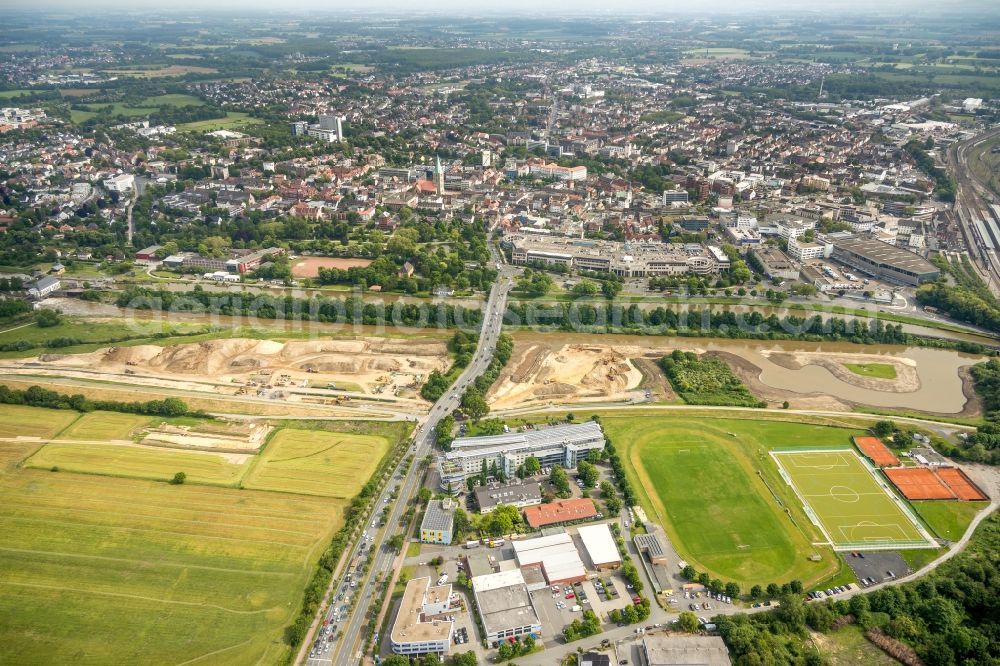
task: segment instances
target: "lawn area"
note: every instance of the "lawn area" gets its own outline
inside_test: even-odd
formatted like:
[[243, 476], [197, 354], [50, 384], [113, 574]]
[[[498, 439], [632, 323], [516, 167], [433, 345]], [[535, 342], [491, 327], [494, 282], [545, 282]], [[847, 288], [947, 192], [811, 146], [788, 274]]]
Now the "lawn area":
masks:
[[41, 469], [56, 467], [60, 470], [90, 474], [167, 481], [178, 472], [185, 472], [188, 483], [228, 486], [236, 486], [247, 470], [248, 465], [228, 462], [224, 455], [134, 446], [93, 444], [65, 444], [51, 443], [44, 446], [25, 462], [26, 466]]
[[911, 503], [925, 523], [940, 537], [955, 541], [961, 538], [977, 513], [988, 506], [989, 502], [939, 501], [915, 501]]
[[278, 431], [267, 442], [262, 453], [243, 483], [245, 488], [291, 492], [342, 498], [353, 497], [372, 474], [382, 458], [390, 449], [390, 441], [384, 437], [351, 433], [286, 428]]
[[831, 543], [843, 549], [884, 545], [894, 545], [901, 548], [926, 547], [935, 545], [920, 531], [913, 518], [900, 507], [900, 502], [883, 488], [883, 483], [866, 468], [858, 454], [850, 450], [838, 451], [780, 451], [773, 454], [800, 498], [817, 517]]
[[144, 105], [155, 107], [168, 106], [176, 107], [191, 106], [203, 106], [205, 103], [199, 98], [192, 95], [182, 94], [165, 94], [163, 95], [149, 97], [143, 100]]
[[407, 547], [406, 556], [407, 558], [414, 557], [419, 555], [421, 551], [421, 543], [415, 541], [409, 543]]
[[843, 365], [850, 371], [860, 376], [877, 378], [882, 379], [895, 379], [897, 374], [894, 366], [890, 364], [874, 363], [844, 363]]
[[299, 609], [303, 590], [318, 557], [341, 522], [343, 503], [337, 500], [191, 485], [174, 486], [148, 481], [21, 469], [0, 476], [0, 528], [4, 533], [0, 561], [0, 662], [11, 664], [75, 663], [99, 664], [180, 663], [220, 664], [283, 663], [287, 658], [282, 633]]
[[[620, 453], [629, 476], [648, 515], [662, 524], [680, 555], [699, 570], [745, 586], [798, 579], [808, 586], [840, 572], [843, 563], [832, 550], [810, 545], [822, 537], [802, 511], [800, 502], [783, 482], [767, 451], [775, 447], [816, 446], [850, 446], [850, 436], [862, 433], [858, 430], [792, 422], [681, 416], [622, 416], [617, 413], [602, 416], [602, 425]], [[821, 555], [818, 563], [807, 559], [813, 553]]]
[[201, 121], [197, 121], [178, 125], [177, 128], [180, 131], [201, 131], [206, 132], [224, 129], [234, 130], [244, 126], [264, 123], [259, 119], [251, 117], [247, 113], [237, 112], [227, 112], [226, 117]]
[[49, 439], [57, 434], [76, 420], [79, 416], [78, 412], [67, 410], [55, 410], [19, 405], [4, 405], [0, 406], [0, 436], [7, 437], [17, 437], [22, 436]]
[[114, 412], [95, 411], [85, 414], [75, 421], [71, 426], [60, 433], [60, 439], [71, 440], [95, 440], [99, 441], [131, 439], [134, 432], [151, 421], [151, 417], [147, 416]]

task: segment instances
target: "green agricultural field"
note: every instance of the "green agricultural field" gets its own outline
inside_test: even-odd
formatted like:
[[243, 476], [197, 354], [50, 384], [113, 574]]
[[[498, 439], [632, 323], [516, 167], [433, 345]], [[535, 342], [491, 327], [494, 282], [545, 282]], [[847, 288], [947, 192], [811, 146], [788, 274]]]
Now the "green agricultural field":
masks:
[[259, 459], [244, 481], [244, 487], [253, 489], [283, 491], [342, 498], [353, 497], [372, 474], [380, 461], [390, 448], [390, 442], [385, 437], [318, 430], [305, 430], [286, 428], [275, 433], [267, 443]]
[[90, 474], [165, 481], [171, 478], [178, 472], [185, 472], [188, 482], [224, 486], [237, 486], [248, 468], [248, 464], [236, 464], [229, 462], [223, 454], [183, 451], [137, 446], [90, 444], [71, 444], [51, 443], [44, 446], [24, 463], [30, 467], [44, 469], [56, 467], [60, 470]]
[[[843, 563], [830, 549], [817, 549], [811, 544], [823, 537], [801, 510], [801, 503], [782, 480], [767, 451], [775, 447], [824, 446], [850, 447], [851, 436], [863, 433], [859, 430], [791, 422], [708, 417], [672, 416], [624, 416], [602, 415], [602, 425], [622, 456], [628, 474], [649, 516], [663, 525], [679, 554], [699, 570], [745, 586], [798, 579], [808, 585], [828, 578], [839, 571]], [[809, 561], [809, 554], [820, 554], [820, 562]]]
[[83, 415], [70, 426], [60, 433], [59, 438], [66, 440], [94, 440], [99, 441], [131, 439], [133, 435], [137, 430], [151, 421], [151, 417], [141, 415], [112, 412], [97, 411]]
[[871, 363], [858, 364], [852, 363], [844, 363], [843, 365], [851, 372], [860, 376], [884, 379], [895, 379], [897, 375], [895, 367], [891, 364]]
[[936, 501], [916, 501], [911, 503], [925, 523], [940, 537], [955, 541], [961, 538], [977, 513], [989, 506], [989, 502]]
[[199, 131], [206, 132], [224, 129], [234, 130], [240, 127], [264, 123], [259, 119], [251, 117], [247, 113], [237, 112], [228, 112], [225, 118], [220, 118], [181, 124], [176, 127], [180, 131]]
[[94, 664], [185, 663], [236, 665], [284, 663], [288, 657], [282, 633], [299, 609], [303, 589], [322, 550], [341, 523], [343, 502], [324, 498], [188, 485], [176, 486], [148, 481], [21, 469], [0, 475], [0, 608], [0, 663], [19, 664], [68, 663]]
[[843, 550], [855, 549], [867, 546], [904, 548], [931, 547], [935, 545], [908, 513], [901, 508], [902, 504], [864, 464], [855, 451], [781, 451], [772, 453], [798, 495], [818, 520], [830, 543]]
[[79, 416], [78, 412], [66, 410], [52, 410], [28, 406], [0, 404], [0, 437], [32, 437], [47, 439], [53, 437], [76, 420]]

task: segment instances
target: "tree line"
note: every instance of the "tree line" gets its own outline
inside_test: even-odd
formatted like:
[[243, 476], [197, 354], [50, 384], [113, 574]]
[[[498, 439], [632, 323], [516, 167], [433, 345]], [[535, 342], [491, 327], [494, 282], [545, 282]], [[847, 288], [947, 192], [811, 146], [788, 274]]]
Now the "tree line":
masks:
[[967, 549], [919, 580], [896, 586], [884, 586], [872, 592], [843, 599], [805, 602], [801, 594], [790, 591], [780, 597], [780, 604], [776, 611], [751, 615], [742, 614], [716, 617], [716, 622], [736, 664], [821, 664], [825, 661], [815, 648], [808, 631], [830, 632], [845, 624], [857, 624], [871, 641], [896, 658], [907, 658], [908, 663], [922, 663], [928, 666], [979, 665], [997, 664], [997, 637], [1000, 632], [1000, 519], [994, 515], [982, 522]]
[[126, 402], [106, 400], [92, 400], [80, 394], [69, 395], [45, 389], [36, 385], [23, 390], [11, 388], [5, 385], [0, 385], [0, 404], [23, 405], [43, 408], [89, 412], [96, 410], [169, 417], [189, 415], [194, 416], [207, 416], [202, 412], [189, 410], [185, 402], [176, 398], [170, 398], [140, 402]]
[[216, 314], [231, 316], [250, 316], [266, 319], [371, 325], [397, 325], [415, 327], [439, 327], [476, 326], [480, 321], [481, 313], [478, 309], [445, 303], [427, 304], [401, 303], [375, 303], [351, 296], [345, 298], [278, 296], [258, 293], [248, 297], [238, 293], [208, 293], [196, 285], [195, 290], [179, 293], [131, 286], [120, 294], [117, 300], [118, 306], [146, 310]]

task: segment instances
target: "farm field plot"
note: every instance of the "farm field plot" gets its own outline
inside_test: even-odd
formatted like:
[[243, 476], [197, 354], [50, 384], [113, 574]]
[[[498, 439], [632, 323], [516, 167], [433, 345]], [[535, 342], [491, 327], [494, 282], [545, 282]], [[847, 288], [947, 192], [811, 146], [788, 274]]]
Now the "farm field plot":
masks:
[[744, 585], [799, 579], [805, 583], [818, 582], [836, 573], [842, 564], [831, 550], [819, 549], [820, 562], [809, 561], [808, 556], [818, 551], [812, 544], [823, 537], [801, 510], [799, 501], [781, 479], [776, 466], [766, 452], [775, 446], [810, 446], [820, 442], [829, 446], [848, 446], [852, 435], [861, 433], [851, 429], [790, 422], [669, 416], [630, 417], [602, 415], [602, 423], [608, 435], [621, 454], [630, 477], [649, 516], [661, 522], [681, 556], [700, 571]]
[[77, 412], [66, 410], [52, 410], [34, 407], [18, 405], [3, 405], [0, 409], [0, 437], [35, 437], [43, 439], [51, 438], [75, 421], [80, 416]]
[[188, 482], [212, 485], [236, 486], [248, 469], [247, 465], [230, 462], [231, 456], [209, 453], [190, 452], [122, 445], [92, 444], [71, 444], [51, 443], [44, 446], [25, 462], [26, 466], [41, 469], [49, 469], [56, 467], [60, 470], [91, 474], [166, 481], [179, 472], [185, 472]]
[[927, 548], [935, 545], [930, 537], [903, 506], [865, 466], [858, 455], [848, 450], [808, 451], [775, 451], [771, 453], [799, 497], [816, 519], [834, 547], [842, 550], [865, 548]]
[[59, 434], [59, 439], [72, 440], [96, 440], [101, 441], [130, 439], [133, 433], [139, 428], [148, 424], [152, 418], [148, 416], [111, 412], [97, 411], [83, 415]]
[[70, 663], [108, 664], [171, 663], [238, 664], [282, 662], [286, 654], [281, 632], [297, 611], [304, 586], [320, 553], [341, 523], [343, 504], [340, 500], [190, 485], [174, 486], [149, 481], [21, 469], [0, 475], [0, 528], [5, 536], [0, 547], [0, 663], [21, 664]]
[[259, 459], [244, 481], [244, 488], [281, 491], [342, 498], [352, 498], [372, 474], [382, 457], [389, 451], [390, 443], [385, 437], [313, 430], [284, 429], [277, 432], [266, 445]]

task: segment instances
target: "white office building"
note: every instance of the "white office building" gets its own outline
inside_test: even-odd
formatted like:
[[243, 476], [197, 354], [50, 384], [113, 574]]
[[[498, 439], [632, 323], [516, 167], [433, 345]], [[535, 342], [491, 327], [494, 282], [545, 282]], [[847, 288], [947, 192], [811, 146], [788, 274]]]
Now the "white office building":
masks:
[[559, 465], [565, 468], [575, 468], [579, 459], [586, 458], [590, 451], [604, 449], [605, 439], [601, 426], [592, 420], [580, 424], [551, 427], [493, 436], [456, 438], [452, 443], [452, 450], [444, 454], [439, 461], [442, 488], [450, 484], [461, 487], [467, 477], [478, 475], [483, 471], [484, 462], [488, 470], [495, 464], [508, 477], [514, 476], [518, 468], [529, 457], [536, 457], [543, 467]]
[[832, 246], [824, 243], [808, 242], [795, 238], [790, 238], [788, 242], [788, 254], [794, 259], [801, 261], [805, 261], [818, 258], [829, 257], [832, 250]]
[[419, 655], [433, 652], [440, 655], [447, 654], [450, 647], [452, 630], [455, 623], [448, 618], [462, 605], [457, 595], [452, 593], [451, 585], [432, 586], [430, 577], [411, 579], [405, 589], [399, 610], [390, 632], [390, 645], [393, 653], [403, 655]]

